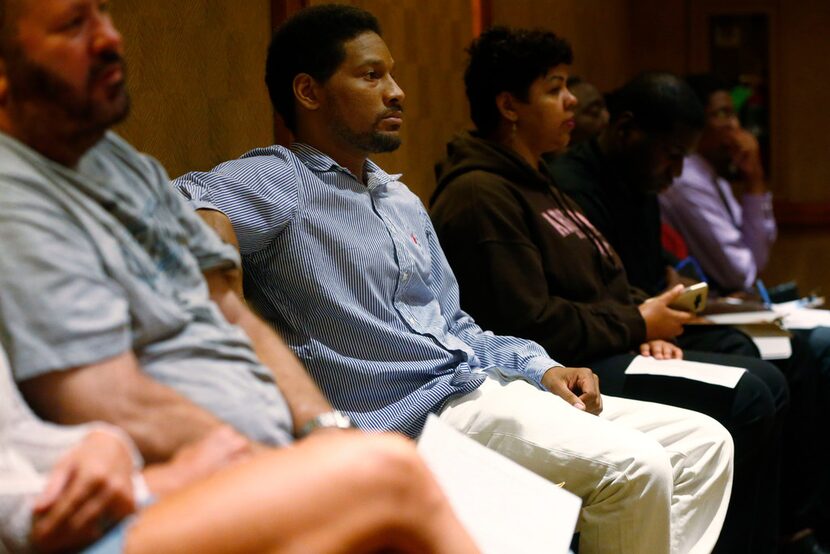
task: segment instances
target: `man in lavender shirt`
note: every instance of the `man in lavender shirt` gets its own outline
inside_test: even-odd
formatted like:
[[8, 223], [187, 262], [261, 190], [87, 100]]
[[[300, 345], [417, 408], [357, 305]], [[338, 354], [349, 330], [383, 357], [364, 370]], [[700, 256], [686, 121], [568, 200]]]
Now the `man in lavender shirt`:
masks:
[[[682, 175], [660, 197], [663, 218], [683, 236], [691, 254], [696, 258], [714, 286], [724, 292], [750, 289], [768, 260], [770, 248], [776, 237], [777, 232], [771, 204], [771, 194], [767, 189], [757, 141], [753, 135], [740, 126], [727, 85], [711, 75], [694, 75], [686, 79], [705, 107], [705, 127], [695, 153], [685, 158]], [[739, 202], [733, 194], [729, 178], [742, 183], [744, 192]]]

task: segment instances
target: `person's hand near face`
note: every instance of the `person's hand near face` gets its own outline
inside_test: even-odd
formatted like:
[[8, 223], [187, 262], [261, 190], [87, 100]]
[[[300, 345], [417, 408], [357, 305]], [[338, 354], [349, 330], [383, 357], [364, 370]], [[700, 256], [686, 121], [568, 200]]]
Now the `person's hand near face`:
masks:
[[742, 128], [735, 128], [728, 133], [728, 146], [733, 165], [737, 170], [747, 186], [747, 192], [758, 194], [765, 192], [764, 172], [761, 160], [759, 142], [753, 134]]

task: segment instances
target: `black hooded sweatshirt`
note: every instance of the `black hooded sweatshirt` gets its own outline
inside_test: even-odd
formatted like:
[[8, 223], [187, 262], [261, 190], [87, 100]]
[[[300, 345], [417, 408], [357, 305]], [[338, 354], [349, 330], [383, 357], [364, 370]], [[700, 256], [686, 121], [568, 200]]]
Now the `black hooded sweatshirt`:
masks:
[[471, 314], [481, 326], [494, 332], [532, 339], [541, 344], [555, 360], [566, 365], [586, 365], [591, 361], [632, 350], [645, 341], [645, 324], [636, 305], [646, 298], [644, 293], [630, 287], [620, 260], [604, 237], [588, 222], [576, 204], [553, 186], [549, 176], [532, 167], [516, 154], [496, 143], [463, 133], [447, 145], [448, 158], [436, 166], [438, 187], [431, 200], [431, 214], [439, 239], [459, 282], [462, 308]]

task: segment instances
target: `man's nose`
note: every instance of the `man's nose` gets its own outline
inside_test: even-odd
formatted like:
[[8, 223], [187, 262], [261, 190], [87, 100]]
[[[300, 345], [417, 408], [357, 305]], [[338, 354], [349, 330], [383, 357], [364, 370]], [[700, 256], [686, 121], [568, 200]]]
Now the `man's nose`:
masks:
[[386, 93], [384, 99], [386, 104], [393, 104], [402, 105], [405, 99], [405, 94], [404, 92], [397, 83], [395, 79], [389, 73]]
[[565, 92], [566, 94], [565, 98], [564, 103], [566, 110], [574, 110], [579, 104], [578, 98], [574, 95], [573, 95], [569, 89], [565, 88]]
[[97, 18], [92, 41], [93, 52], [98, 53], [106, 51], [114, 51], [120, 54], [123, 52], [123, 39], [121, 34], [115, 27], [111, 19], [108, 14], [99, 14]]

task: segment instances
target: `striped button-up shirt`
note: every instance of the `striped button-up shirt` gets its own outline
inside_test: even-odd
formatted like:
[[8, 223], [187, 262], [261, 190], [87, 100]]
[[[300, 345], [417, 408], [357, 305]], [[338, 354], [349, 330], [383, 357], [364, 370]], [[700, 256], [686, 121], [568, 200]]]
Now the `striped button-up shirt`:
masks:
[[326, 155], [307, 145], [296, 143], [289, 149], [279, 146], [256, 149], [209, 172], [189, 173], [173, 182], [195, 208], [217, 209], [229, 216], [239, 240], [243, 262], [246, 297], [256, 311], [278, 329], [335, 407], [347, 413], [358, 426], [367, 429], [399, 430], [413, 437], [419, 433], [428, 413], [438, 411], [449, 397], [474, 391], [486, 378], [485, 368], [496, 369], [506, 377], [523, 378], [540, 387], [543, 373], [556, 364], [536, 342], [484, 332], [459, 306], [459, 290], [422, 203], [407, 187], [369, 160], [365, 165], [366, 185]]

